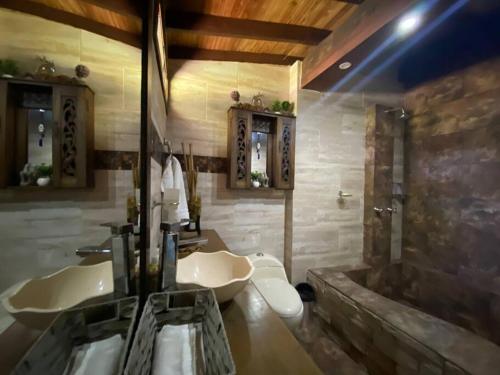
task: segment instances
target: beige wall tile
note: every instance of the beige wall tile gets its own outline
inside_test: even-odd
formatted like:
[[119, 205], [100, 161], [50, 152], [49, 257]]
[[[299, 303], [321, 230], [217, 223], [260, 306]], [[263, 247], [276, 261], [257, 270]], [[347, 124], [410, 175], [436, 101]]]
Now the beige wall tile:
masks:
[[[2, 238], [0, 249], [0, 263], [2, 267], [0, 274], [0, 291], [14, 283], [24, 279], [47, 274], [67, 265], [76, 263], [79, 259], [74, 254], [75, 249], [81, 246], [102, 243], [109, 235], [109, 229], [99, 226], [104, 222], [126, 220], [126, 196], [132, 192], [132, 177], [130, 171], [95, 171], [96, 188], [87, 190], [67, 190], [47, 192], [45, 196], [24, 194], [21, 200], [13, 191], [0, 191], [0, 223]], [[0, 56], [17, 60], [23, 72], [35, 70], [38, 64], [37, 55], [44, 55], [55, 62], [58, 74], [74, 75], [74, 67], [80, 63], [87, 65], [91, 71], [87, 83], [95, 93], [95, 145], [96, 149], [137, 151], [139, 147], [140, 113], [140, 83], [141, 55], [139, 49], [81, 30], [21, 13], [0, 9]]]
[[[169, 60], [169, 70], [171, 81], [168, 126], [169, 139], [174, 142], [174, 150], [180, 151], [180, 142], [192, 143], [194, 152], [199, 155], [227, 157], [227, 111], [232, 103], [229, 92], [239, 89], [243, 101], [250, 101], [252, 96], [260, 92], [264, 94], [264, 100], [269, 103], [276, 98], [288, 99], [289, 81], [289, 67], [227, 62]], [[241, 192], [226, 189], [226, 175], [199, 173], [198, 190], [202, 197], [202, 228], [216, 229], [230, 249], [238, 254], [247, 254], [258, 251], [264, 251], [283, 259], [284, 236], [284, 192], [277, 192], [265, 197], [246, 191]]]
[[[295, 188], [293, 195], [292, 283], [303, 282], [308, 268], [350, 264], [361, 261], [363, 248], [363, 197], [364, 175], [364, 110], [361, 96], [346, 96], [335, 94], [328, 95], [308, 90], [298, 90], [297, 142]], [[354, 195], [342, 201], [338, 201], [338, 193], [340, 189]]]

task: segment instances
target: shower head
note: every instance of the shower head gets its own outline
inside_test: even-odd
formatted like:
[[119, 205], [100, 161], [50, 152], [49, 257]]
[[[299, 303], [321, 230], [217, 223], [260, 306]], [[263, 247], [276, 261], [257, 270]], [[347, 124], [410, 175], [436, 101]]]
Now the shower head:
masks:
[[403, 108], [401, 108], [401, 114], [399, 118], [403, 120], [406, 120], [410, 118], [411, 117], [409, 113]]
[[407, 110], [406, 110], [402, 107], [400, 108], [394, 108], [386, 110], [385, 113], [388, 113], [399, 112], [398, 115], [399, 115], [398, 118], [402, 120], [406, 120], [410, 118], [411, 117]]

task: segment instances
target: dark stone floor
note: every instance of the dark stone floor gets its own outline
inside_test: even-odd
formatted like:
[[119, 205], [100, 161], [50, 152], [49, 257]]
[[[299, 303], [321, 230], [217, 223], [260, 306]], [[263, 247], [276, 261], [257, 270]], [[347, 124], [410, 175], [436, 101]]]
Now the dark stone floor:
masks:
[[297, 339], [323, 372], [326, 375], [367, 375], [368, 373], [362, 364], [357, 363], [346, 354], [335, 339], [334, 334], [328, 330], [328, 328], [314, 312], [314, 303], [304, 303], [304, 316], [301, 325], [295, 329], [293, 333]]

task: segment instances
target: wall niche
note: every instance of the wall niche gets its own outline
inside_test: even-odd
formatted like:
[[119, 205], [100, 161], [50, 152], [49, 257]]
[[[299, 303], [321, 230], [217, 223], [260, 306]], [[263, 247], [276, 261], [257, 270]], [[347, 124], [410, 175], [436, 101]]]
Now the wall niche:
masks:
[[231, 107], [228, 111], [228, 188], [235, 189], [258, 189], [269, 188], [289, 190], [294, 189], [295, 133], [295, 117], [243, 109], [236, 107]]
[[[84, 85], [57, 83], [24, 79], [9, 79], [1, 78], [0, 86], [0, 188], [54, 187], [59, 188], [81, 188], [93, 186], [94, 121], [94, 94], [90, 88]], [[38, 177], [45, 177], [45, 183], [41, 184]]]

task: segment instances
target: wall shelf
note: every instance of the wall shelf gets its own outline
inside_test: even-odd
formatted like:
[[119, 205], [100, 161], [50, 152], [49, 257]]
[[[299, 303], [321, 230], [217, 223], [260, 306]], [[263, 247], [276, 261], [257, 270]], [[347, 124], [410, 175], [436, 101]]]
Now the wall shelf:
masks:
[[[292, 190], [294, 186], [295, 136], [295, 117], [251, 109], [244, 109], [232, 106], [228, 111], [228, 189], [245, 189], [253, 191], [265, 189], [272, 190]], [[251, 176], [252, 172], [266, 173], [270, 185], [267, 189], [263, 187], [256, 188], [252, 187]]]

